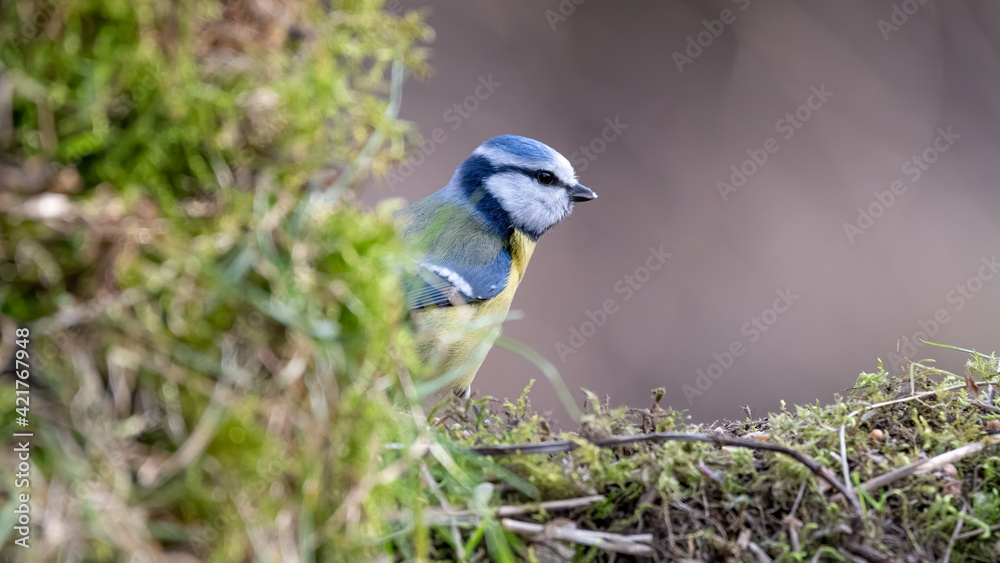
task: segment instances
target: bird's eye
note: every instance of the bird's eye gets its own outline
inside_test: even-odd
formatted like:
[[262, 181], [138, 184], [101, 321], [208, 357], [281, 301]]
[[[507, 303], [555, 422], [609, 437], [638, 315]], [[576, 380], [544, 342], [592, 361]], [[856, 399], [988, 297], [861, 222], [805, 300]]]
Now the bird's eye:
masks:
[[536, 180], [543, 185], [552, 185], [557, 180], [554, 174], [548, 171], [540, 171], [536, 173]]

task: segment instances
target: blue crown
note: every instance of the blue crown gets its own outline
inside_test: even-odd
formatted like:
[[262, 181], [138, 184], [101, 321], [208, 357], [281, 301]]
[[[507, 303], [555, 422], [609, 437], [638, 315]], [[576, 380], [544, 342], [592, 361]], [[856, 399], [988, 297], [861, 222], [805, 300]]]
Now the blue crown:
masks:
[[482, 146], [490, 148], [502, 150], [509, 153], [526, 158], [539, 161], [544, 161], [552, 159], [555, 155], [555, 151], [546, 145], [536, 140], [516, 135], [508, 134], [494, 137], [484, 142]]

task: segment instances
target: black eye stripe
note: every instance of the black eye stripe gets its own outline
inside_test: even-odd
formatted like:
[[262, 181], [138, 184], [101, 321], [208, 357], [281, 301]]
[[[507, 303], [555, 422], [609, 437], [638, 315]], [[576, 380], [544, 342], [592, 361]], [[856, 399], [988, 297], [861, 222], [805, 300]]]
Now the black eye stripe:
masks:
[[514, 172], [522, 174], [533, 180], [537, 180], [537, 174], [541, 172], [548, 172], [552, 174], [554, 179], [548, 186], [559, 187], [570, 189], [555, 173], [545, 169], [533, 169], [519, 166], [509, 165], [495, 167], [493, 174]]

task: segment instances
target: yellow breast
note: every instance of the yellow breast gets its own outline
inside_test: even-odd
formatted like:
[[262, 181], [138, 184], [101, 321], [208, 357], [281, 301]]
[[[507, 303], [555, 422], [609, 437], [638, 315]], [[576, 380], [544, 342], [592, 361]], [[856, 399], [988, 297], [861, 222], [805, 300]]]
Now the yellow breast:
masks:
[[432, 369], [433, 387], [437, 389], [430, 397], [430, 401], [437, 402], [455, 393], [460, 394], [468, 389], [494, 341], [500, 332], [501, 324], [507, 315], [517, 287], [523, 278], [536, 243], [519, 231], [515, 231], [510, 238], [511, 269], [505, 289], [493, 299], [461, 306], [427, 309], [415, 315], [418, 332], [418, 346], [422, 358]]

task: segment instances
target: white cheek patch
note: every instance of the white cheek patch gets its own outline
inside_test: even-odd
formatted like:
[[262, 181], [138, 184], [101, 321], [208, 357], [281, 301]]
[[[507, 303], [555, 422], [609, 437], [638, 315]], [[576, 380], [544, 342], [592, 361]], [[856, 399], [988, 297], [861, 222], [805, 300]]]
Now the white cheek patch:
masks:
[[520, 173], [513, 172], [495, 175], [487, 180], [487, 188], [510, 216], [514, 225], [524, 230], [539, 233], [543, 233], [568, 215], [571, 210], [571, 203], [567, 190], [557, 186], [542, 186]]

